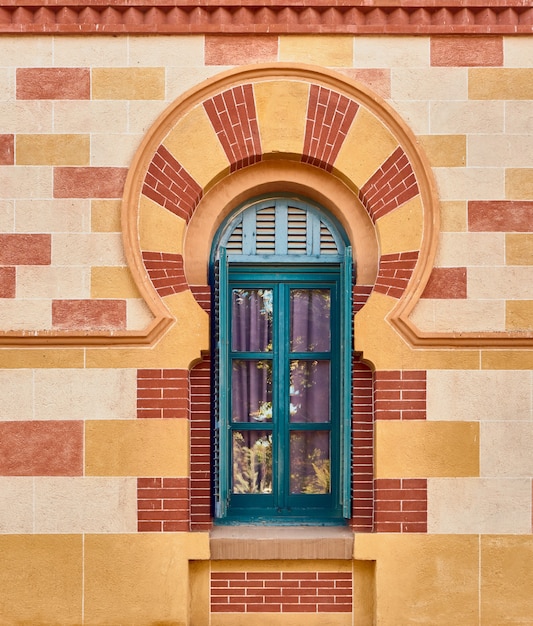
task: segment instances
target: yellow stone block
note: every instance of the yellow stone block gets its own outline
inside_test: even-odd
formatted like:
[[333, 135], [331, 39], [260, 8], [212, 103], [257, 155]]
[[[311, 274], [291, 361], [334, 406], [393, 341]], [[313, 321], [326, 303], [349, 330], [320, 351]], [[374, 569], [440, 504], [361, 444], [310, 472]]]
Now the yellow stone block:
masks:
[[416, 196], [401, 207], [385, 215], [376, 222], [376, 228], [379, 238], [381, 254], [387, 254], [408, 251], [419, 250], [421, 245], [423, 230], [423, 211], [420, 196]]
[[85, 425], [85, 475], [101, 476], [132, 476], [183, 477], [189, 475], [189, 424], [187, 419], [139, 419], [135, 420], [88, 420]]
[[529, 68], [470, 68], [468, 71], [468, 94], [470, 100], [533, 100], [533, 69]]
[[82, 535], [0, 535], [0, 552], [2, 565], [0, 569], [0, 620], [2, 624], [73, 624], [82, 624]]
[[430, 477], [454, 477], [479, 476], [479, 422], [399, 421], [387, 421], [381, 420], [376, 422], [376, 453], [375, 474], [377, 478]]
[[176, 254], [181, 254], [183, 249], [182, 245], [185, 226], [185, 221], [168, 210], [162, 207], [145, 196], [141, 196], [139, 210], [139, 237], [141, 250], [150, 251], [155, 251]]
[[265, 155], [281, 153], [302, 155], [309, 93], [309, 85], [292, 81], [271, 81], [254, 85], [255, 100], [261, 137], [261, 146]]
[[487, 350], [481, 352], [481, 368], [495, 370], [499, 369], [512, 370], [533, 370], [533, 350]]
[[11, 348], [0, 349], [0, 368], [12, 369], [17, 368], [84, 368], [84, 349], [76, 349], [25, 348], [23, 349]]
[[398, 146], [397, 140], [382, 122], [366, 109], [360, 107], [335, 162], [335, 168], [341, 172], [345, 177], [359, 187], [363, 186], [366, 182], [379, 168], [382, 164]]
[[528, 169], [526, 168], [510, 168], [505, 171], [505, 190], [506, 198], [512, 200], [531, 200], [533, 197], [533, 168]]
[[467, 230], [467, 203], [463, 201], [443, 201], [440, 205], [440, 212], [441, 232], [463, 232]]
[[201, 533], [205, 546], [201, 553], [190, 548], [191, 535], [187, 533], [142, 533], [128, 535], [86, 535], [84, 547], [84, 616], [86, 624], [127, 624], [131, 626], [144, 626], [148, 624], [160, 624], [175, 625], [188, 624], [189, 589], [188, 558], [206, 558], [208, 547], [207, 534]]
[[121, 232], [121, 200], [92, 200], [91, 205], [91, 230], [94, 232]]
[[353, 67], [354, 41], [353, 36], [339, 35], [281, 35], [279, 39], [279, 61], [296, 62], [334, 67]]
[[533, 539], [532, 535], [520, 536], [503, 536], [481, 536], [481, 623], [485, 626], [500, 626], [504, 624], [530, 624], [533, 616], [533, 595], [531, 591], [531, 582], [533, 578]]
[[518, 301], [506, 301], [506, 330], [513, 331], [533, 331], [533, 300], [522, 300]]
[[455, 624], [463, 626], [479, 626], [479, 540], [477, 535], [438, 535], [381, 533], [383, 534], [356, 534], [354, 551], [357, 558], [372, 559], [376, 560], [375, 623], [385, 626], [402, 626], [410, 624], [427, 624], [433, 626], [449, 626]]
[[[226, 173], [229, 169], [228, 159], [223, 149], [203, 106], [198, 105], [185, 115], [173, 128], [164, 141], [163, 144], [194, 179], [198, 183], [206, 190]], [[199, 142], [201, 142], [201, 158], [199, 158], [198, 150]]]
[[427, 135], [418, 137], [429, 159], [430, 163], [433, 167], [461, 167], [465, 166], [466, 160], [466, 135]]
[[163, 100], [165, 96], [165, 68], [146, 68], [130, 67], [128, 68], [93, 68], [91, 73], [92, 87], [92, 99], [97, 100]]
[[506, 236], [505, 248], [506, 252], [506, 263], [509, 265], [533, 265], [533, 234], [529, 233], [508, 233]]
[[15, 152], [17, 165], [88, 165], [90, 161], [90, 135], [76, 134], [17, 134], [16, 139], [16, 147]]
[[109, 267], [91, 267], [91, 298], [140, 298], [139, 292], [128, 267], [120, 267], [113, 266]]

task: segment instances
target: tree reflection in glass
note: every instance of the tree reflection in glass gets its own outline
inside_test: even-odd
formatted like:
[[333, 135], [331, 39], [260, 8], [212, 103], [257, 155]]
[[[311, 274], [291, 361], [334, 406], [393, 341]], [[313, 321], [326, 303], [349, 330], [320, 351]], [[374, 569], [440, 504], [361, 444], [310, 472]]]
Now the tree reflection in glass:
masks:
[[234, 431], [232, 444], [233, 452], [233, 464], [232, 491], [236, 494], [270, 494], [272, 490], [272, 440], [270, 431]]
[[272, 300], [273, 294], [271, 289], [232, 289], [232, 333], [231, 350], [238, 352], [270, 352], [272, 348]]
[[331, 318], [331, 295], [329, 289], [290, 289], [290, 348], [292, 352], [326, 352], [330, 350], [331, 338], [330, 322]]
[[328, 431], [293, 431], [290, 436], [290, 494], [325, 494], [330, 492], [330, 440]]
[[325, 360], [290, 360], [290, 422], [295, 423], [306, 423], [329, 422], [330, 418], [329, 392], [330, 388], [330, 362]]
[[232, 408], [232, 421], [237, 422], [270, 422], [272, 418], [272, 361], [260, 360], [243, 360], [235, 359], [232, 363], [232, 394], [231, 398]]

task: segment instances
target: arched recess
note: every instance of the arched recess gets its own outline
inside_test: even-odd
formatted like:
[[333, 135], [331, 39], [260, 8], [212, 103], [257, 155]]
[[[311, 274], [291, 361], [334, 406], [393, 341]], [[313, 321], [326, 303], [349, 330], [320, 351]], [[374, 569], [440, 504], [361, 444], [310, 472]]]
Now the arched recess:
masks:
[[407, 318], [431, 273], [438, 229], [438, 211], [431, 172], [409, 129], [386, 103], [364, 88], [335, 73], [312, 67], [289, 64], [251, 66], [223, 73], [181, 97], [161, 115], [146, 137], [129, 174], [125, 190], [123, 222], [127, 258], [143, 295], [160, 321], [161, 335], [169, 321], [180, 314], [165, 302], [167, 296], [190, 290], [202, 307], [207, 308], [207, 269], [211, 241], [222, 220], [240, 203], [251, 196], [280, 191], [301, 194], [323, 205], [339, 220], [351, 240], [356, 264], [356, 308], [363, 306], [372, 291], [389, 299], [388, 319], [407, 339], [413, 330]]

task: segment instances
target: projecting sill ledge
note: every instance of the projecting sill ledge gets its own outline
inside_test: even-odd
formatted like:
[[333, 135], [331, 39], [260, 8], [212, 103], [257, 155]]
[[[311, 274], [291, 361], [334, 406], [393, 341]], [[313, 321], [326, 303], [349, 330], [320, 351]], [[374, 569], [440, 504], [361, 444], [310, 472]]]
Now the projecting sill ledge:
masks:
[[245, 560], [249, 559], [260, 560], [295, 559], [353, 559], [354, 533], [346, 527], [273, 527], [250, 526], [222, 526], [214, 528], [210, 533], [210, 544], [211, 560]]

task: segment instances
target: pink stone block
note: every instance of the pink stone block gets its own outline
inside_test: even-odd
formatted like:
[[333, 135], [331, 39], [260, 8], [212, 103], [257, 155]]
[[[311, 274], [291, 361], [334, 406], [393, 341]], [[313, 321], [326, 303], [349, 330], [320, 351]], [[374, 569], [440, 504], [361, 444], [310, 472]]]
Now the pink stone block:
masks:
[[249, 63], [272, 62], [277, 61], [278, 47], [278, 37], [269, 35], [206, 35], [205, 40], [205, 61], [206, 65], [239, 65]]
[[14, 298], [16, 291], [16, 269], [13, 267], [0, 267], [0, 298]]
[[425, 289], [421, 298], [450, 299], [463, 299], [467, 297], [467, 271], [466, 267], [453, 267], [451, 268], [434, 268], [431, 274]]
[[52, 324], [55, 329], [62, 330], [79, 330], [83, 329], [100, 330], [115, 330], [126, 329], [126, 300], [53, 300], [52, 305]]
[[468, 229], [472, 232], [533, 232], [533, 201], [472, 201], [468, 203]]
[[57, 167], [54, 171], [54, 197], [59, 198], [118, 198], [122, 197], [124, 185], [127, 174], [127, 168], [111, 167]]
[[0, 265], [49, 265], [51, 261], [51, 236], [48, 234], [0, 234]]
[[503, 66], [503, 36], [484, 36], [472, 38], [461, 36], [433, 36], [431, 40], [431, 66], [438, 66], [460, 67], [467, 66]]
[[53, 100], [60, 99], [73, 100], [90, 99], [90, 70], [86, 68], [18, 68], [16, 78], [17, 83], [16, 88], [17, 99], [44, 99]]
[[2, 134], [0, 137], [0, 165], [14, 165], [14, 135], [10, 134]]

